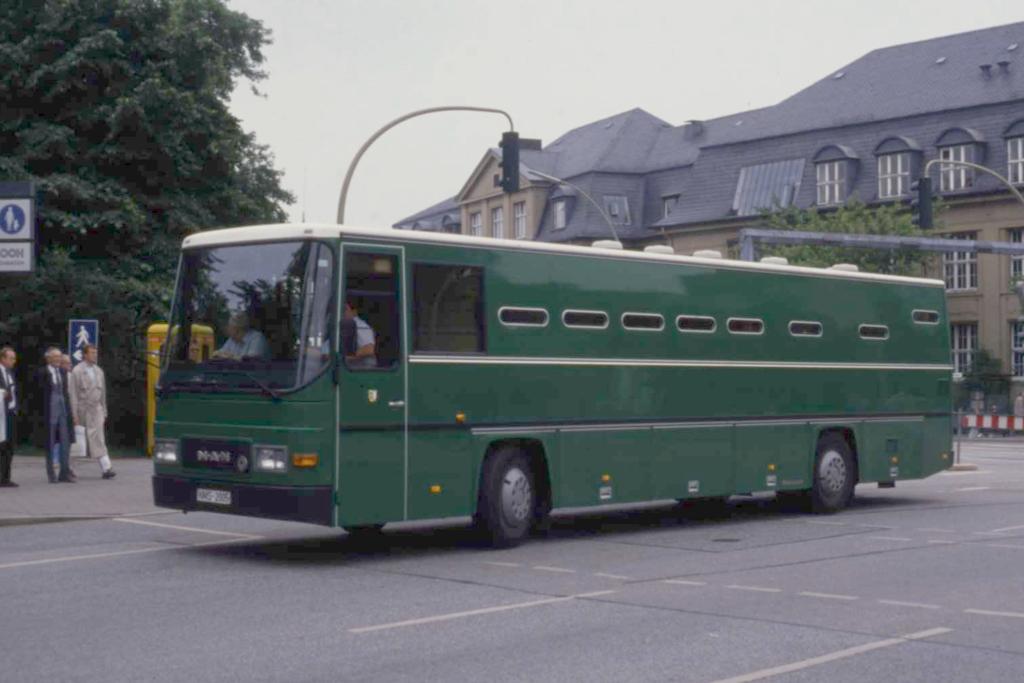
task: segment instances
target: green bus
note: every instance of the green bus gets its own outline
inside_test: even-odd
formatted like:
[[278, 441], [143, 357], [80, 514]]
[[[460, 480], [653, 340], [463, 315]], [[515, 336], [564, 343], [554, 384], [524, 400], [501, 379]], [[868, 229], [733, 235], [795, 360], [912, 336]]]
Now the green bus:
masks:
[[[722, 499], [734, 494], [774, 491], [824, 513], [847, 506], [857, 483], [922, 478], [951, 466], [951, 378], [949, 329], [942, 281], [860, 273], [841, 267], [821, 269], [627, 250], [328, 225], [293, 224], [236, 228], [197, 233], [184, 240], [158, 390], [153, 488], [157, 506], [301, 521], [360, 531], [397, 521], [471, 516], [494, 545], [516, 544], [558, 508], [666, 500]], [[212, 327], [217, 340], [208, 358], [189, 350]]]

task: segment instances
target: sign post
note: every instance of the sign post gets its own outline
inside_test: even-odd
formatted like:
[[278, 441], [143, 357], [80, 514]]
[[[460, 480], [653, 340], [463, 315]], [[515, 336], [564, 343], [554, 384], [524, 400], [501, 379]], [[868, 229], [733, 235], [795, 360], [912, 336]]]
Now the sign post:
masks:
[[69, 321], [68, 334], [68, 351], [74, 367], [83, 360], [83, 347], [87, 344], [98, 345], [99, 337], [99, 328], [98, 321], [94, 319], [73, 319]]
[[35, 187], [32, 182], [1, 182], [0, 187], [0, 273], [23, 274], [30, 274], [35, 271], [36, 219]]

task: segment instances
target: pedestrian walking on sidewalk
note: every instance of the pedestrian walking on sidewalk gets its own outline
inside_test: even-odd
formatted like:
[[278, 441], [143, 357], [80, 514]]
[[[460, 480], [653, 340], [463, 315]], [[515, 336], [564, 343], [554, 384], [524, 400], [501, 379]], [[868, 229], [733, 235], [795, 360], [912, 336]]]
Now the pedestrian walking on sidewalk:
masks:
[[104, 371], [98, 366], [98, 350], [95, 345], [87, 344], [83, 348], [83, 360], [73, 370], [70, 377], [70, 387], [71, 407], [74, 425], [84, 427], [86, 435], [86, 445], [89, 456], [99, 458], [103, 479], [112, 479], [116, 474], [112, 467], [105, 441], [105, 422], [108, 414], [107, 407]]
[[[42, 397], [43, 428], [45, 435], [46, 471], [50, 483], [64, 482], [73, 483], [76, 478], [70, 467], [70, 447], [74, 437], [68, 381], [70, 376], [60, 367], [62, 354], [59, 348], [49, 347], [45, 354], [46, 364], [37, 371], [35, 380], [37, 393]], [[59, 466], [59, 472], [55, 474], [55, 465]]]
[[13, 370], [16, 360], [16, 352], [10, 346], [5, 346], [0, 349], [0, 487], [18, 487], [16, 483], [11, 480], [11, 470], [14, 444], [16, 439], [15, 420], [19, 406], [18, 391]]

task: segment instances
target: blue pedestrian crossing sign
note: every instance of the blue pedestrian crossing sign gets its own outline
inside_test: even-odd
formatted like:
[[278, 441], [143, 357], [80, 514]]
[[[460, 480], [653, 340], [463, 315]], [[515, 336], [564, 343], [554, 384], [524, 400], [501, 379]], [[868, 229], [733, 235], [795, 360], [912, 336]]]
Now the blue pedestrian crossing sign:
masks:
[[72, 366], [76, 365], [83, 360], [84, 346], [90, 344], [98, 346], [99, 338], [99, 328], [98, 321], [94, 319], [73, 319], [69, 321], [68, 336], [68, 344], [69, 354], [72, 359]]

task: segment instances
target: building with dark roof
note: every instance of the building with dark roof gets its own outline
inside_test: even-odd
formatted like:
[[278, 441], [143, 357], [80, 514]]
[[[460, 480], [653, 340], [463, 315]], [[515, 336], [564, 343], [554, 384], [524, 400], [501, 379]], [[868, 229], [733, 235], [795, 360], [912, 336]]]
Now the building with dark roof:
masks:
[[[669, 242], [681, 253], [710, 248], [725, 252], [738, 229], [756, 223], [762, 210], [775, 207], [830, 208], [855, 199], [871, 204], [908, 201], [912, 182], [929, 159], [972, 161], [996, 170], [1020, 186], [1024, 182], [1024, 22], [874, 50], [773, 106], [675, 126], [638, 108], [573, 129], [544, 147], [536, 142], [521, 152], [522, 190], [514, 195], [503, 194], [496, 181], [501, 152], [489, 149], [460, 192], [454, 198], [394, 224], [399, 228], [439, 229], [446, 215], [451, 230], [457, 207], [458, 232], [557, 242], [586, 243], [615, 236], [630, 247]], [[1017, 320], [1021, 312], [1009, 284], [1024, 273], [1024, 258], [960, 253], [944, 256], [956, 369], [965, 370], [977, 349], [984, 348], [1003, 360], [1006, 371], [1024, 382], [1024, 326]], [[962, 168], [940, 167], [931, 175], [948, 208], [937, 232], [989, 240], [1024, 241], [1024, 209], [997, 179]]]

